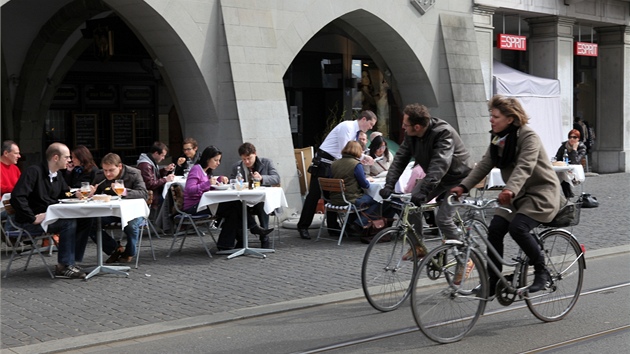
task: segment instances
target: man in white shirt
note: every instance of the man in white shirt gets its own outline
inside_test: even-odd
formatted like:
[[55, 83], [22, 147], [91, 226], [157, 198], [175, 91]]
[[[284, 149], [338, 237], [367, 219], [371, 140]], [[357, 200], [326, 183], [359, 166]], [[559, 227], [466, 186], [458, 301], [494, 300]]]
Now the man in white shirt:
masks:
[[[357, 120], [351, 121], [344, 121], [340, 123], [328, 134], [318, 150], [309, 169], [311, 176], [309, 190], [304, 202], [300, 218], [297, 225], [300, 237], [304, 239], [310, 239], [308, 228], [312, 222], [321, 193], [318, 178], [321, 177], [329, 178], [331, 165], [333, 161], [341, 158], [341, 151], [349, 141], [357, 139], [357, 134], [360, 130], [365, 132], [373, 128], [377, 121], [377, 116], [371, 111], [367, 110], [362, 112]], [[339, 228], [335, 213], [330, 213], [327, 217], [328, 228]], [[374, 162], [369, 156], [364, 156], [362, 162], [369, 164]]]

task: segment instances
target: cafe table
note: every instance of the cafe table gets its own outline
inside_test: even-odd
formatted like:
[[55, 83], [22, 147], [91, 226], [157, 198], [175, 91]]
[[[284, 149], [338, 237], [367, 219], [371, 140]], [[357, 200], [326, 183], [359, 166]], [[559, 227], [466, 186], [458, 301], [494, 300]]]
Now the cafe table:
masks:
[[278, 214], [282, 214], [282, 208], [288, 206], [285, 195], [281, 187], [259, 187], [251, 190], [247, 189], [238, 190], [229, 188], [224, 190], [213, 190], [205, 192], [202, 196], [198, 206], [198, 210], [202, 210], [209, 206], [214, 215], [219, 203], [238, 200], [242, 202], [242, 211], [243, 215], [242, 220], [243, 244], [243, 248], [230, 250], [220, 251], [216, 254], [229, 254], [228, 259], [243, 255], [254, 255], [262, 258], [266, 258], [265, 253], [272, 253], [276, 251], [272, 249], [256, 248], [249, 248], [248, 243], [247, 212], [247, 205], [251, 206], [264, 201], [264, 211], [268, 214], [274, 211]]
[[[560, 181], [566, 181], [570, 183], [575, 186], [580, 184], [585, 181], [585, 175], [584, 170], [582, 165], [572, 165], [558, 166], [551, 166], [556, 173]], [[505, 183], [502, 178], [500, 169], [497, 168], [493, 168], [488, 176], [487, 188], [495, 188], [504, 187]]]
[[60, 203], [51, 205], [47, 208], [45, 220], [41, 224], [43, 229], [47, 230], [47, 226], [61, 219], [90, 218], [96, 218], [97, 222], [97, 266], [86, 276], [86, 280], [99, 273], [105, 273], [129, 276], [128, 275], [129, 266], [112, 266], [103, 264], [102, 237], [102, 232], [101, 217], [113, 216], [121, 218], [121, 228], [124, 228], [130, 220], [140, 217], [148, 217], [150, 211], [144, 199], [118, 199], [108, 202], [90, 201], [81, 201], [74, 198], [62, 200]]

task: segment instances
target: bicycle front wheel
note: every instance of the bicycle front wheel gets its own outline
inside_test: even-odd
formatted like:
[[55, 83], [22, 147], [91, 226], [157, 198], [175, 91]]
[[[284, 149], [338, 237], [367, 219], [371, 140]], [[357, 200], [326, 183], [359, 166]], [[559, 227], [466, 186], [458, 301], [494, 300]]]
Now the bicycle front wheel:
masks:
[[[575, 305], [581, 292], [585, 262], [581, 247], [575, 238], [567, 231], [556, 229], [543, 234], [540, 239], [543, 246], [546, 266], [551, 275], [552, 283], [550, 289], [531, 294], [526, 299], [526, 303], [531, 312], [539, 319], [546, 322], [556, 321], [565, 317]], [[524, 264], [521, 274], [521, 285], [528, 285], [528, 278], [533, 281], [533, 274], [529, 275], [527, 271], [528, 265]]]
[[[432, 250], [422, 261], [419, 265], [412, 286], [411, 300], [414, 319], [422, 332], [433, 341], [440, 343], [449, 343], [457, 341], [464, 337], [472, 328], [485, 309], [488, 286], [488, 281], [484, 265], [476, 253], [470, 252], [468, 260], [462, 246], [450, 245], [443, 245]], [[443, 276], [435, 277], [430, 275], [437, 267]], [[458, 268], [463, 270], [458, 277]]]
[[414, 263], [417, 259], [416, 250], [410, 237], [407, 237], [403, 228], [391, 227], [380, 231], [372, 240], [365, 253], [362, 266], [362, 285], [364, 293], [371, 306], [380, 311], [385, 312], [395, 310], [406, 300], [410, 293], [411, 283], [416, 268]]

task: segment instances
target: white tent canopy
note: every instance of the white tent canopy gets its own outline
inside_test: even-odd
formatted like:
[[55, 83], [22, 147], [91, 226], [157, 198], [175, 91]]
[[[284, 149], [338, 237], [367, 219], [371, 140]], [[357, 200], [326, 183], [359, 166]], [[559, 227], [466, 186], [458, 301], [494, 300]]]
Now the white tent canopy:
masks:
[[562, 123], [559, 80], [536, 77], [516, 70], [495, 60], [493, 64], [493, 93], [518, 98], [529, 118], [529, 125], [534, 129], [541, 139], [549, 158], [555, 155], [567, 132], [563, 132]]

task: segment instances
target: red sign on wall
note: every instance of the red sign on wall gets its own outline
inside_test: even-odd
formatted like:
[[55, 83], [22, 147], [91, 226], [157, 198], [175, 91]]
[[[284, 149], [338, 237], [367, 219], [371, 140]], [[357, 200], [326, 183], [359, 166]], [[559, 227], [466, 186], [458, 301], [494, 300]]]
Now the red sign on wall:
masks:
[[497, 45], [498, 49], [513, 50], [526, 51], [526, 37], [517, 35], [505, 34], [498, 34]]
[[597, 57], [598, 55], [598, 46], [596, 43], [580, 42], [575, 42], [574, 45], [574, 54], [578, 56], [588, 56]]

